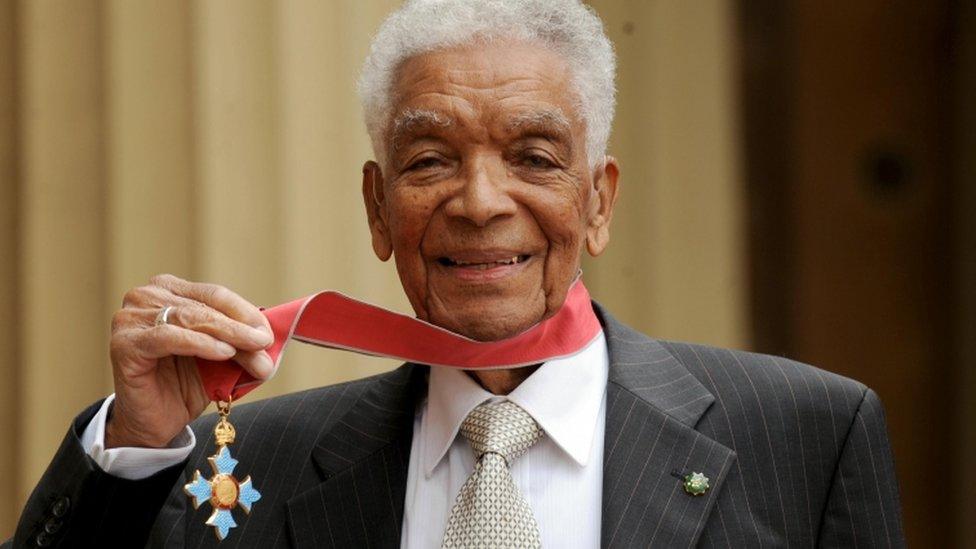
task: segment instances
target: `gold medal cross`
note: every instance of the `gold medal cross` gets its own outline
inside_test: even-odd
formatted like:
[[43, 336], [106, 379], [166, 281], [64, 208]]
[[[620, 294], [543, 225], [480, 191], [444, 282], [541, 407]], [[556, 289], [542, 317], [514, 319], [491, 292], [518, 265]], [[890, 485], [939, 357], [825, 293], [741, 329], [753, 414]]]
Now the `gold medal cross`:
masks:
[[230, 403], [218, 403], [218, 412], [221, 416], [214, 430], [218, 451], [208, 459], [214, 474], [209, 480], [204, 478], [199, 470], [195, 471], [192, 480], [184, 486], [184, 491], [191, 499], [195, 509], [208, 500], [214, 510], [205, 523], [213, 527], [218, 540], [225, 539], [231, 529], [237, 526], [231, 511], [237, 506], [249, 514], [253, 503], [260, 499], [261, 495], [252, 485], [250, 475], [240, 482], [232, 474], [239, 461], [232, 457], [228, 445], [234, 442], [235, 432], [233, 427], [227, 419], [230, 409]]

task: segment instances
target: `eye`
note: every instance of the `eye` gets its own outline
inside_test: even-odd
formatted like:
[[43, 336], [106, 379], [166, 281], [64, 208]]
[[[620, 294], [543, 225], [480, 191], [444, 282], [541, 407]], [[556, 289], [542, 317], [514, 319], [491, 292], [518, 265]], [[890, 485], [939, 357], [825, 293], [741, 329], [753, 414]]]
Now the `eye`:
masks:
[[436, 167], [442, 164], [442, 161], [436, 157], [431, 156], [427, 157], [421, 158], [409, 165], [406, 169], [406, 171], [418, 171]]
[[555, 163], [545, 156], [534, 153], [528, 153], [523, 158], [522, 162], [525, 166], [533, 169], [544, 170], [556, 167]]

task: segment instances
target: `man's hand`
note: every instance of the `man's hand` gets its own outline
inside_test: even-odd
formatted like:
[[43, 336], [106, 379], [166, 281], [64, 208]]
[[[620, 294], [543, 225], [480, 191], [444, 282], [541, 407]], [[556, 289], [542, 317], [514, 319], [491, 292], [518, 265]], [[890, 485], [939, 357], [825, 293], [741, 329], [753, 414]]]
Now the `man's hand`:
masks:
[[[258, 308], [227, 288], [212, 284], [190, 282], [171, 275], [164, 274], [153, 277], [148, 285], [130, 290], [125, 296], [122, 308], [114, 314], [112, 325], [111, 352], [116, 397], [112, 414], [106, 426], [105, 443], [108, 448], [123, 446], [164, 447], [189, 423], [201, 414], [209, 403], [198, 375], [194, 357], [215, 360], [233, 359], [257, 379], [267, 379], [273, 372], [273, 361], [264, 350], [274, 342], [268, 321]], [[166, 324], [155, 326], [155, 320], [160, 310], [172, 305]]]

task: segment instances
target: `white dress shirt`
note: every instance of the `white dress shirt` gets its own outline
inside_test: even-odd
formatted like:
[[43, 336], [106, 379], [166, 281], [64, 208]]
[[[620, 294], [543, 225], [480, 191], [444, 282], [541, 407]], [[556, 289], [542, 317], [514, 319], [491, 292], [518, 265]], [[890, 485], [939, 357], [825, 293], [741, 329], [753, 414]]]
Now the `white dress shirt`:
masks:
[[[475, 457], [466, 440], [458, 434], [461, 423], [476, 406], [488, 400], [509, 400], [519, 405], [537, 421], [546, 435], [511, 465], [513, 479], [532, 509], [539, 526], [543, 548], [599, 548], [602, 516], [603, 454], [609, 358], [603, 333], [574, 356], [546, 362], [507, 396], [493, 396], [462, 371], [446, 368], [431, 368], [428, 395], [416, 412], [408, 471], [401, 546], [407, 549], [439, 548], [457, 494], [475, 466]], [[164, 449], [128, 448], [104, 448], [104, 428], [114, 395], [108, 398], [83, 432], [81, 444], [104, 472], [128, 479], [142, 479], [184, 460], [197, 442], [189, 426]]]
[[428, 397], [416, 414], [408, 471], [401, 546], [406, 549], [434, 549], [440, 547], [448, 519], [458, 492], [474, 468], [475, 456], [467, 441], [458, 434], [461, 423], [476, 406], [488, 400], [509, 400], [520, 406], [536, 420], [546, 435], [511, 465], [513, 480], [532, 509], [540, 529], [542, 548], [599, 548], [602, 516], [603, 451], [606, 405], [606, 388], [609, 364], [605, 338], [602, 334], [575, 356], [546, 362], [507, 396], [497, 397], [486, 391], [464, 372], [446, 368], [431, 368]]

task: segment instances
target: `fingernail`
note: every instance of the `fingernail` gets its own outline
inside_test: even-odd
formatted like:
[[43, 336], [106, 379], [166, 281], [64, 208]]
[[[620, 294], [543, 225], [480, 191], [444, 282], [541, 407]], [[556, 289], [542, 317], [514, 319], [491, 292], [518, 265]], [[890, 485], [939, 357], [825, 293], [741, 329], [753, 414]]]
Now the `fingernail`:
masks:
[[[270, 375], [267, 377], [265, 381], [267, 381], [273, 379], [277, 373], [278, 369], [279, 369], [279, 365], [275, 365], [273, 359], [272, 362], [272, 367]], [[269, 358], [270, 360], [270, 356], [269, 354]]]
[[255, 342], [263, 346], [267, 346], [274, 342], [274, 337], [272, 333], [266, 329], [253, 328], [252, 331], [252, 336]]
[[228, 343], [221, 341], [217, 341], [217, 350], [223, 355], [230, 357], [236, 355], [236, 349]]
[[269, 378], [272, 374], [274, 369], [274, 365], [273, 361], [268, 353], [264, 351], [262, 351], [257, 354], [261, 369], [263, 372], [263, 376], [265, 379]]

